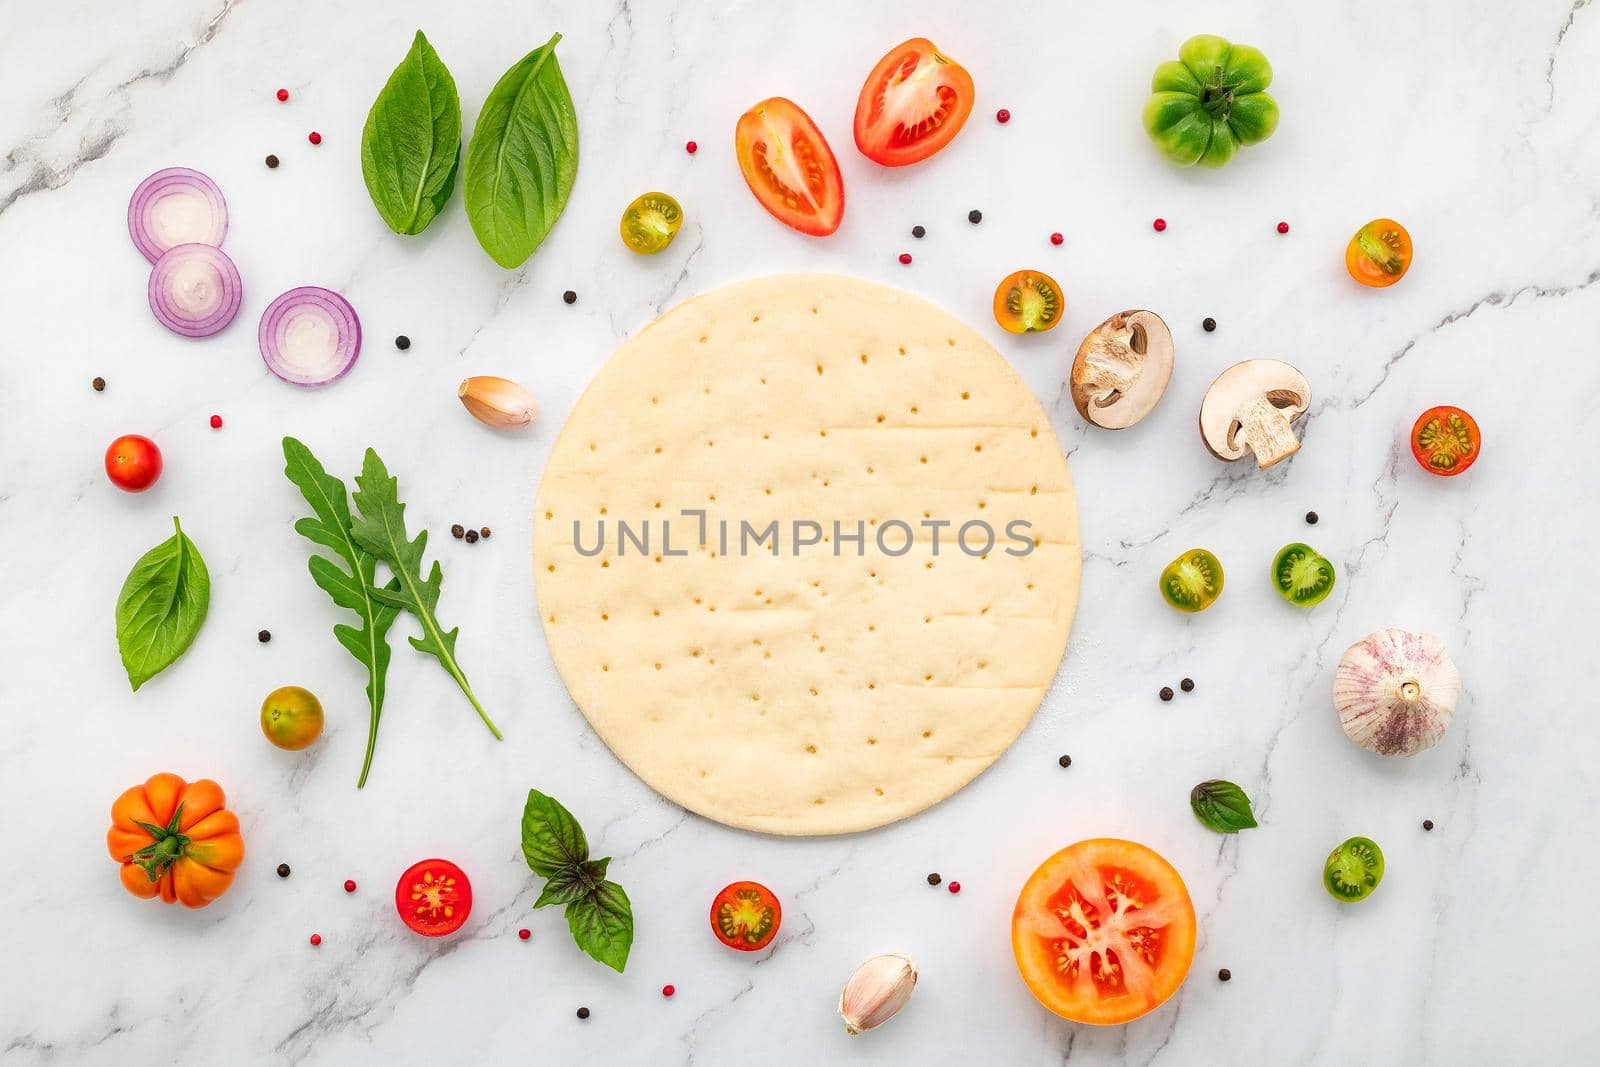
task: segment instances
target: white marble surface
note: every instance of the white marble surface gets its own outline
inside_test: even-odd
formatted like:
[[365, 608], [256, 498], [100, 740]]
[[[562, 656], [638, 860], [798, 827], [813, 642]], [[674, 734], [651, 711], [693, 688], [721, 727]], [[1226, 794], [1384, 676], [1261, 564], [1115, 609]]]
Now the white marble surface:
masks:
[[[1592, 72], [1600, 59], [1600, 8], [1582, 0], [1178, 4], [891, 4], [487, 3], [137, 2], [13, 0], [0, 54], [1, 557], [0, 816], [8, 857], [0, 973], [0, 1057], [6, 1064], [959, 1062], [1184, 1064], [1572, 1062], [1600, 1033], [1592, 1000], [1597, 796], [1593, 613], [1600, 151]], [[1080, 491], [1086, 559], [1079, 619], [1058, 682], [1031, 726], [996, 766], [951, 801], [895, 827], [840, 839], [784, 840], [722, 829], [661, 801], [610, 757], [553, 674], [532, 605], [528, 515], [544, 457], [577, 395], [613, 347], [668, 305], [734, 278], [808, 267], [853, 273], [924, 293], [988, 333], [1049, 407]], [[566, 216], [525, 269], [503, 272], [477, 249], [458, 197], [422, 238], [396, 238], [371, 209], [358, 172], [358, 136], [370, 100], [420, 25], [456, 74], [468, 123], [502, 70], [554, 30], [580, 115], [583, 162]], [[446, 569], [442, 615], [461, 624], [460, 657], [507, 740], [495, 744], [433, 663], [397, 646], [373, 779], [354, 790], [366, 728], [361, 672], [327, 632], [340, 616], [309, 580], [277, 443], [295, 433], [347, 477], [369, 443], [386, 457]], [[1081, 1029], [1045, 1013], [1017, 981], [1006, 932], [1014, 892], [1040, 858], [1069, 841], [1101, 833], [1145, 840], [1180, 867], [1201, 915], [1191, 980], [1165, 1008], [1122, 1029]], [[198, 914], [131, 899], [102, 848], [108, 803], [125, 786], [163, 769], [219, 779], [243, 819], [249, 857], [231, 894]], [[175, 163], [204, 169], [226, 190], [246, 306], [227, 333], [195, 344], [162, 331], [145, 308], [146, 267], [123, 230], [127, 195], [147, 172]], [[1150, 69], [1203, 30], [1258, 44], [1274, 61], [1283, 127], [1220, 173], [1180, 173], [1157, 158], [1137, 123]], [[1346, 644], [1385, 624], [1439, 633], [1461, 666], [1468, 695], [1444, 743], [1414, 760], [1379, 760], [1344, 741], [1329, 703], [1332, 667]], [[966, 63], [980, 88], [979, 113], [949, 151], [901, 174], [877, 170], [853, 150], [848, 121], [861, 78], [889, 44], [925, 33]], [[564, 799], [634, 899], [640, 933], [625, 976], [581, 957], [519, 856], [517, 820], [530, 785]], [[844, 229], [824, 242], [786, 232], [744, 190], [728, 145], [740, 110], [780, 92], [810, 108], [839, 152], [850, 196]], [[205, 552], [215, 583], [209, 620], [188, 655], [131, 695], [113, 644], [112, 603], [131, 560], [168, 535], [175, 513]], [[1091, 325], [1125, 305], [1155, 308], [1175, 327], [1180, 359], [1165, 403], [1133, 432], [1088, 432], [1060, 390], [1071, 350]], [[1206, 455], [1192, 427], [1201, 391], [1221, 367], [1257, 355], [1296, 362], [1317, 393], [1298, 457], [1267, 473]], [[366, 323], [366, 354], [337, 387], [304, 393], [268, 377], [256, 353], [254, 322], [272, 295], [300, 283], [344, 290]], [[401, 929], [388, 898], [403, 865], [431, 853], [455, 857], [473, 876], [478, 905], [462, 935], [430, 944]], [[908, 1012], [879, 1034], [847, 1040], [832, 1011], [839, 983], [859, 959], [886, 949], [912, 953], [924, 976]], [[705, 930], [709, 895], [742, 876], [780, 891], [787, 916], [777, 949], [751, 959], [721, 950]], [[1484, 460], [1456, 481], [1423, 474], [1401, 440], [1417, 411], [1440, 401], [1472, 410], [1488, 438]], [[1067, 286], [1071, 318], [1053, 334], [1018, 341], [997, 331], [987, 309], [995, 280], [1023, 264], [1046, 268]], [[1360, 291], [1340, 266], [1348, 233], [1383, 213], [1405, 220], [1420, 251], [1410, 276], [1389, 292]], [[505, 373], [534, 387], [543, 411], [531, 434], [498, 436], [462, 415], [452, 388], [466, 373]], [[300, 756], [268, 747], [254, 721], [262, 694], [291, 681], [321, 693], [332, 719], [324, 741]], [[1170, 612], [1152, 588], [1160, 566], [1191, 544], [1212, 546], [1230, 569], [1228, 593], [1202, 617]], [[616, 215], [633, 194], [656, 186], [678, 194], [690, 220], [666, 255], [636, 258], [616, 240]], [[1338, 563], [1334, 596], [1308, 613], [1282, 603], [1264, 581], [1272, 552], [1306, 538]], [[1389, 873], [1368, 903], [1338, 906], [1318, 884], [1323, 854], [1355, 832], [1381, 841]], [[1185, 794], [1204, 777], [1234, 778], [1254, 796], [1262, 827], [1224, 840], [1195, 824]], [[168, 467], [155, 491], [131, 498], [106, 483], [99, 456], [122, 431], [158, 438]], [[444, 533], [454, 520], [494, 527], [493, 540], [468, 548]], [[1188, 674], [1198, 689], [1162, 705], [1155, 690]], [[930, 869], [963, 882], [959, 898], [924, 885]]]

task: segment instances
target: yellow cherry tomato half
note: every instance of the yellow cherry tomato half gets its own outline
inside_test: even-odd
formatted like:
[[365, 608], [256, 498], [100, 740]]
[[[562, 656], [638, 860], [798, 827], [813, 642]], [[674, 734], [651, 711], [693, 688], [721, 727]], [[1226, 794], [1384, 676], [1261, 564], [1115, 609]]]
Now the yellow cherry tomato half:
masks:
[[1038, 270], [1021, 270], [1006, 276], [996, 289], [993, 302], [993, 312], [998, 324], [1011, 333], [1042, 332], [1053, 328], [1065, 317], [1065, 306], [1061, 288], [1051, 277]]
[[1347, 246], [1345, 261], [1348, 272], [1354, 280], [1367, 287], [1387, 287], [1396, 283], [1404, 276], [1412, 262], [1413, 248], [1410, 235], [1400, 223], [1392, 219], [1380, 218], [1367, 223], [1351, 239]]
[[681, 226], [682, 210], [678, 202], [668, 194], [657, 192], [648, 192], [636, 198], [623, 213], [619, 228], [623, 243], [634, 252], [646, 255], [658, 253], [670, 244]]
[[317, 697], [302, 687], [289, 685], [273, 690], [264, 700], [261, 710], [261, 726], [264, 734], [271, 743], [280, 748], [293, 751], [304, 749], [316, 740], [324, 727], [324, 711]]

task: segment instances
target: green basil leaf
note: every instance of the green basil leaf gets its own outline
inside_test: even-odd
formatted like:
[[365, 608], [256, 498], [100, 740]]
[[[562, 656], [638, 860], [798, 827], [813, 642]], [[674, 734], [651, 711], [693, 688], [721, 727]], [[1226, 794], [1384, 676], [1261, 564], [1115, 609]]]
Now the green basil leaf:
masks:
[[362, 173], [372, 201], [386, 224], [398, 234], [420, 234], [446, 204], [453, 190], [461, 153], [461, 109], [454, 79], [420, 29], [408, 53], [395, 69], [369, 111], [361, 141]]
[[567, 809], [557, 801], [535, 789], [530, 789], [521, 824], [523, 852], [529, 867], [538, 875], [551, 879], [580, 867], [588, 859], [588, 845], [582, 829]]
[[624, 969], [633, 939], [634, 927], [630, 902], [621, 886], [606, 880], [594, 892], [568, 904], [565, 913], [572, 936], [580, 948], [594, 959], [621, 973]]
[[550, 876], [540, 896], [533, 906], [535, 909], [554, 904], [567, 904], [593, 893], [605, 882], [605, 872], [609, 862], [609, 857], [595, 861], [588, 861], [576, 866], [559, 870]]
[[1248, 797], [1238, 785], [1224, 780], [1208, 780], [1196, 785], [1190, 795], [1191, 807], [1197, 819], [1208, 828], [1221, 833], [1234, 833], [1240, 830], [1257, 826]]
[[477, 119], [465, 160], [464, 199], [469, 219], [483, 249], [501, 266], [512, 270], [526, 261], [551, 230], [564, 208], [574, 182], [578, 160], [578, 132], [574, 106], [554, 52], [560, 33], [508, 69], [487, 97]]
[[209, 603], [210, 582], [207, 568], [197, 548], [182, 531], [178, 519], [174, 516], [175, 535], [146, 553], [135, 563], [119, 593], [116, 608], [116, 633], [119, 650], [133, 690], [174, 662], [192, 644], [206, 616]]

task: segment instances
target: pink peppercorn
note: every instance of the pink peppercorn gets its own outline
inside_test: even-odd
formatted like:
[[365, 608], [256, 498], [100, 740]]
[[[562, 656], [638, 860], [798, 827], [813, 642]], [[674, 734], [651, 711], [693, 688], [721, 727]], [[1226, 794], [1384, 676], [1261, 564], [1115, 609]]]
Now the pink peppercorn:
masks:
[[1051, 233], [1050, 242], [1054, 245], [1058, 246], [1064, 243], [1064, 236], [1059, 232]]
[[214, 429], [218, 429], [222, 427], [223, 423], [222, 416], [213, 413], [209, 420], [209, 425]]
[[675, 993], [675, 986], [671, 984], [668, 984], [662, 987], [662, 995], [665, 997], [672, 997]]
[[912, 261], [912, 257], [910, 253], [901, 253], [898, 257], [898, 261], [903, 265], [909, 265]]
[[1153, 222], [1153, 229], [1157, 232], [1163, 232], [1167, 228], [1167, 224], [1165, 218], [1156, 218]]
[[322, 142], [322, 137], [320, 133], [313, 130], [308, 136], [308, 141], [313, 145], [318, 145]]
[[289, 97], [289, 91], [284, 88], [279, 88], [276, 93], [276, 97], [278, 101], [283, 102], [287, 101]]
[[531, 929], [523, 928], [518, 931], [518, 936], [520, 939], [525, 941], [531, 939]]
[[1277, 225], [1276, 229], [1279, 234], [1287, 234], [1289, 231], [1289, 224], [1285, 221], [1280, 221]]
[[321, 935], [317, 933], [313, 933], [309, 939], [310, 944], [314, 947], [318, 946], [322, 943], [322, 939]]
[[952, 894], [958, 894], [961, 889], [961, 885], [959, 881], [951, 881], [948, 886], [948, 891]]
[[1008, 123], [1011, 117], [1011, 114], [1008, 109], [1002, 108], [996, 112], [996, 121], [1002, 124]]
[[698, 149], [697, 143], [693, 140], [689, 140], [684, 147], [687, 153], [692, 154], [696, 153]]
[[354, 893], [357, 888], [357, 883], [353, 880], [348, 879], [342, 884], [346, 893]]

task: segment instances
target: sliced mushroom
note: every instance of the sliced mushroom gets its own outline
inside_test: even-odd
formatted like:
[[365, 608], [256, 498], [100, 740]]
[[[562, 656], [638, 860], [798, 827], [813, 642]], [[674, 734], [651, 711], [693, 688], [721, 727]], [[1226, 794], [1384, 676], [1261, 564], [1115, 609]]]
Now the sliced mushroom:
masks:
[[1253, 451], [1259, 468], [1267, 468], [1295, 453], [1301, 446], [1290, 425], [1308, 408], [1312, 396], [1305, 378], [1292, 366], [1277, 360], [1247, 360], [1226, 369], [1212, 384], [1204, 397], [1198, 421], [1205, 447], [1221, 460], [1234, 461]]
[[1174, 348], [1169, 328], [1159, 316], [1147, 310], [1128, 310], [1117, 313], [1095, 328], [1082, 342], [1070, 371], [1071, 396], [1080, 415], [1092, 424], [1109, 430], [1131, 427], [1149, 413], [1164, 394], [1173, 370]]

